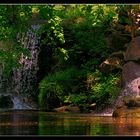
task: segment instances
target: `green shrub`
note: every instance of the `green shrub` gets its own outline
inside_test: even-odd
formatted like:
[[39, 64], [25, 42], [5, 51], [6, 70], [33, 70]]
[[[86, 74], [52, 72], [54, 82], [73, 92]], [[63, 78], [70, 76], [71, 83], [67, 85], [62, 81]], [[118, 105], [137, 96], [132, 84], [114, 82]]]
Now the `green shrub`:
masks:
[[[89, 5], [86, 6], [82, 5], [72, 5], [66, 8], [63, 6], [65, 14], [63, 14], [56, 20], [54, 17], [51, 21], [45, 28], [47, 29], [47, 35], [44, 43], [48, 45], [50, 43], [51, 47], [55, 46], [56, 47], [53, 51], [53, 55], [52, 57], [55, 61], [55, 63], [51, 69], [53, 73], [49, 73], [40, 83], [39, 88], [40, 92], [38, 98], [39, 96], [39, 104], [45, 105], [46, 101], [44, 97], [50, 96], [50, 94], [54, 93], [59, 97], [61, 104], [66, 103], [70, 103], [78, 105], [81, 111], [87, 111], [90, 104], [96, 101], [97, 105], [104, 104], [111, 104], [116, 97], [119, 92], [119, 88], [114, 85], [119, 76], [112, 74], [106, 76], [99, 72], [98, 70], [94, 71], [110, 54], [112, 50], [106, 47], [105, 40], [105, 35], [108, 28], [111, 24], [117, 17], [116, 11], [116, 7], [112, 6], [102, 5], [97, 5], [93, 6]], [[54, 34], [54, 38], [52, 39], [51, 33], [54, 33], [55, 29], [57, 34]], [[64, 21], [60, 20], [64, 18]], [[84, 83], [88, 81], [90, 83]], [[48, 27], [50, 29], [48, 32]]]
[[116, 98], [120, 92], [120, 87], [117, 87], [116, 85], [116, 81], [119, 80], [119, 76], [116, 74], [110, 74], [107, 76], [102, 75], [98, 70], [96, 73], [96, 75], [99, 75], [100, 73], [100, 76], [96, 82], [92, 84], [90, 92], [90, 100], [95, 102], [100, 106], [102, 104], [107, 105], [111, 105]]
[[89, 107], [88, 96], [84, 93], [78, 93], [80, 94], [75, 94], [71, 95], [71, 103], [78, 106], [81, 112], [89, 112]]
[[56, 99], [58, 103], [59, 101], [58, 102], [59, 98], [58, 100], [58, 94], [63, 92], [61, 86], [58, 84], [54, 82], [55, 83], [51, 82], [53, 83], [47, 83], [47, 84], [44, 88], [42, 84], [42, 87], [40, 89], [40, 94], [38, 96], [39, 101], [39, 105], [41, 109], [45, 109], [49, 110], [53, 108], [53, 107], [57, 107], [58, 106], [54, 104], [52, 104], [56, 102]]
[[79, 106], [79, 108], [81, 111], [82, 112], [86, 112], [90, 111], [90, 104], [95, 103], [96, 103], [97, 110], [102, 109], [106, 106], [108, 106], [112, 105], [115, 100], [119, 94], [121, 89], [119, 89], [121, 88], [116, 86], [116, 82], [119, 78], [119, 75], [111, 74], [107, 76], [103, 75], [99, 70], [97, 70], [94, 72], [87, 73], [87, 79], [91, 80], [89, 84], [88, 82], [89, 86], [86, 82], [86, 86], [88, 86], [87, 90], [80, 93], [70, 95], [69, 102], [75, 105]]
[[[88, 26], [87, 24], [83, 23], [80, 24], [76, 25], [71, 25], [67, 27], [64, 27], [64, 32], [68, 30], [69, 31], [70, 29], [66, 29], [71, 27], [71, 31], [70, 31], [68, 35], [66, 34], [65, 34], [67, 49], [66, 47], [64, 48], [68, 50], [67, 51], [69, 57], [67, 61], [69, 63], [67, 64], [76, 65], [80, 67], [85, 65], [86, 66], [90, 66], [87, 68], [90, 68], [92, 62], [92, 67], [97, 68], [97, 67], [101, 62], [105, 60], [108, 55], [109, 53], [110, 55], [110, 50], [106, 47], [105, 40], [104, 30], [101, 26], [100, 28]], [[68, 39], [70, 34], [70, 42], [67, 42]]]
[[40, 92], [38, 97], [39, 99], [39, 105], [43, 106], [44, 105], [45, 105], [46, 100], [47, 99], [43, 98], [50, 94], [52, 93], [58, 96], [60, 100], [61, 104], [63, 104], [65, 100], [65, 96], [68, 96], [69, 94], [77, 91], [79, 87], [79, 80], [81, 73], [82, 72], [75, 67], [70, 67], [72, 68], [69, 68], [63, 71], [59, 71], [52, 74], [50, 74], [43, 79], [40, 83], [39, 88]]

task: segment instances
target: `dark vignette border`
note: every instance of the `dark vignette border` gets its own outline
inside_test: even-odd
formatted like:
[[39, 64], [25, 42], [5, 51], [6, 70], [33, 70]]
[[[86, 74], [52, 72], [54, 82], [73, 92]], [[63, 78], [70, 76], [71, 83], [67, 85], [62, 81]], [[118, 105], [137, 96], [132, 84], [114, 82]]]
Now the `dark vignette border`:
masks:
[[0, 0], [0, 4], [140, 4], [140, 0]]
[[[41, 5], [48, 4], [140, 4], [140, 0], [63, 0], [65, 1], [57, 0], [0, 0], [0, 5], [14, 4], [15, 5], [22, 4], [26, 5], [33, 4], [38, 4], [36, 5], [41, 4]], [[91, 137], [87, 136], [0, 136], [1, 139], [15, 139], [13, 140], [18, 139], [18, 140], [20, 139], [24, 139], [28, 140], [27, 139], [33, 140], [46, 139], [44, 140], [51, 139], [55, 139], [59, 140], [68, 139], [90, 139], [94, 140], [103, 138], [104, 139], [112, 139], [114, 140], [114, 138], [123, 139], [123, 138], [127, 139], [131, 139], [131, 138], [133, 139], [138, 138], [140, 137], [132, 136], [89, 136]]]

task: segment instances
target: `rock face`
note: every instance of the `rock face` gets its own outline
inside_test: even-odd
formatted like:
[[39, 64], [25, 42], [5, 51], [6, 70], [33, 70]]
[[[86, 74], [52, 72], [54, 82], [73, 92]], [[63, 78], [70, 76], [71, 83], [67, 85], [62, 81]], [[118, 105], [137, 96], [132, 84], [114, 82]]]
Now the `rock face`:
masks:
[[125, 54], [124, 59], [126, 61], [136, 61], [140, 59], [140, 36], [137, 37], [132, 39], [132, 40], [129, 44]]
[[140, 101], [140, 77], [139, 77], [135, 79], [128, 84], [120, 94], [120, 95], [116, 101], [116, 108], [119, 108], [125, 106], [125, 105], [133, 107], [140, 106], [139, 99]]
[[133, 110], [132, 112], [132, 108], [135, 108], [135, 115], [137, 113], [140, 117], [140, 77], [139, 77], [135, 79], [128, 84], [120, 94], [120, 95], [116, 101], [115, 106], [115, 107], [114, 111], [112, 115], [114, 117], [125, 117], [130, 116], [130, 113], [131, 115], [133, 111], [134, 112]]
[[124, 87], [130, 82], [138, 77], [140, 77], [140, 64], [136, 63], [132, 61], [125, 63], [122, 69], [122, 84]]
[[[116, 101], [114, 106], [114, 110], [113, 115], [115, 117], [123, 117], [132, 116], [132, 113], [137, 114], [139, 117], [140, 115], [140, 78], [140, 66], [139, 62], [140, 58], [140, 36], [133, 38], [132, 40], [129, 44], [125, 54], [124, 59], [126, 63], [123, 65], [122, 72], [122, 81], [123, 89]], [[131, 108], [135, 108], [135, 112], [133, 109]]]

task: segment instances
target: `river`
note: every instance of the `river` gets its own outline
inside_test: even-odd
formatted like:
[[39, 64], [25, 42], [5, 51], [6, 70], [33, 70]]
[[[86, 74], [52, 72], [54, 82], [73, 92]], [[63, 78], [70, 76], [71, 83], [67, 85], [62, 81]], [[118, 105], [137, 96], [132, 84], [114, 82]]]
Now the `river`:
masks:
[[29, 136], [81, 136], [139, 136], [140, 134], [140, 118], [114, 118], [110, 116], [94, 116], [93, 114], [75, 113], [66, 113], [50, 112], [46, 112], [27, 110], [10, 110], [8, 111], [1, 111], [0, 114], [0, 135], [5, 136], [13, 135], [20, 136], [24, 136], [22, 135]]

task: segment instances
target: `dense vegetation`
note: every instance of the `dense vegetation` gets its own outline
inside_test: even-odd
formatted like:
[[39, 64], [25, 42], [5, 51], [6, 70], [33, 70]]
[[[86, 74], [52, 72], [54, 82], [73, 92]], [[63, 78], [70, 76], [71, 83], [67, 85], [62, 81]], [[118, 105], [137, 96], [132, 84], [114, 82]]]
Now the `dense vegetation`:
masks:
[[[38, 33], [41, 37], [40, 49], [42, 50], [38, 61], [41, 75], [38, 76], [38, 89], [36, 95], [38, 98], [38, 103], [41, 108], [49, 110], [60, 106], [71, 104], [78, 105], [81, 111], [90, 111], [90, 106], [92, 103], [96, 103], [97, 109], [102, 109], [107, 106], [111, 106], [118, 95], [122, 86], [116, 83], [120, 80], [121, 68], [120, 64], [114, 67], [116, 68], [107, 70], [101, 67], [101, 65], [106, 59], [111, 58], [111, 54], [115, 52], [124, 52], [126, 48], [123, 46], [130, 41], [133, 36], [134, 38], [135, 24], [134, 26], [135, 20], [134, 16], [139, 8], [138, 4], [133, 6], [129, 5], [108, 5], [102, 4], [104, 5], [0, 5], [0, 38], [1, 42], [0, 49], [0, 63], [3, 73], [9, 74], [14, 68], [20, 67], [18, 60], [22, 53], [23, 53], [29, 57], [29, 51], [21, 46], [23, 45], [17, 40], [17, 34], [27, 31], [34, 20], [34, 18], [38, 20], [47, 20], [47, 23], [42, 24], [41, 28]], [[47, 55], [44, 54], [46, 49]]]

